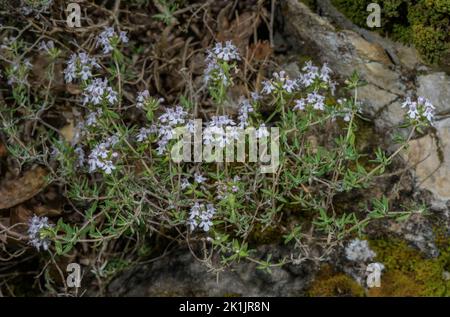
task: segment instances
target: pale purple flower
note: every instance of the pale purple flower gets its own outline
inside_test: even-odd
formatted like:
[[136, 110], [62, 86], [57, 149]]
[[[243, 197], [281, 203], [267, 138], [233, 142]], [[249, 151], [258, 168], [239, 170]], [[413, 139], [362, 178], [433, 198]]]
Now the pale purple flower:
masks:
[[191, 185], [188, 179], [187, 178], [183, 178], [181, 179], [181, 183], [180, 185], [182, 190], [183, 190], [191, 186]]
[[193, 231], [197, 228], [199, 228], [206, 232], [208, 232], [213, 224], [212, 219], [215, 215], [216, 211], [215, 207], [211, 204], [206, 205], [195, 202], [193, 206], [191, 207], [189, 217], [187, 222], [190, 227], [190, 230]]
[[306, 105], [305, 99], [299, 99], [295, 100], [295, 105], [293, 109], [296, 110], [304, 110]]
[[402, 105], [402, 108], [408, 108], [407, 113], [409, 119], [416, 121], [426, 121], [431, 124], [433, 123], [435, 108], [428, 99], [422, 97], [418, 97], [417, 101], [412, 101], [410, 97], [408, 97]]
[[74, 149], [74, 152], [77, 156], [76, 166], [78, 167], [82, 167], [84, 166], [85, 158], [85, 153], [82, 147], [80, 146], [79, 146]]
[[209, 81], [220, 82], [227, 87], [230, 81], [220, 64], [220, 63], [225, 62], [236, 61], [240, 60], [240, 57], [237, 48], [233, 45], [231, 41], [227, 41], [225, 45], [221, 43], [216, 43], [215, 47], [211, 50], [207, 50], [207, 56], [205, 61], [207, 65], [204, 74], [204, 80], [207, 84]]
[[203, 174], [197, 172], [197, 173], [194, 174], [194, 181], [199, 184], [203, 183], [208, 179], [202, 175]]
[[259, 140], [261, 138], [265, 138], [271, 135], [270, 134], [270, 133], [265, 125], [266, 124], [261, 124], [259, 128], [256, 131], [256, 136]]
[[116, 169], [113, 163], [113, 159], [118, 158], [118, 153], [114, 152], [111, 148], [116, 142], [114, 136], [109, 138], [108, 138], [106, 142], [101, 143], [96, 146], [91, 152], [88, 159], [89, 168], [89, 172], [92, 173], [99, 169], [102, 170], [107, 174], [111, 174], [114, 169]]
[[212, 51], [219, 60], [222, 60], [227, 62], [229, 61], [236, 60], [240, 60], [239, 52], [238, 51], [237, 47], [233, 45], [231, 41], [226, 41], [224, 46], [222, 43], [216, 43], [216, 44]]
[[137, 97], [136, 100], [136, 107], [140, 109], [143, 109], [145, 103], [150, 96], [149, 92], [148, 90], [144, 90], [140, 92], [139, 92]]
[[51, 241], [48, 237], [42, 235], [42, 231], [53, 227], [53, 225], [49, 223], [47, 217], [39, 217], [35, 215], [29, 220], [28, 227], [28, 231], [29, 243], [34, 246], [39, 252], [41, 248], [47, 251], [50, 245]]
[[240, 128], [244, 128], [248, 126], [249, 124], [248, 120], [249, 118], [249, 113], [253, 112], [254, 109], [253, 108], [248, 99], [242, 98], [241, 98], [240, 102], [239, 115], [238, 113], [239, 126]]
[[138, 142], [142, 142], [146, 140], [147, 140], [150, 135], [150, 134], [154, 132], [154, 130], [150, 128], [144, 128], [144, 127], [140, 129], [138, 135], [137, 133], [136, 139]]
[[51, 40], [50, 40], [46, 42], [45, 41], [41, 41], [38, 46], [38, 49], [43, 52], [49, 53], [50, 50], [54, 49], [54, 42]]
[[106, 78], [102, 79], [96, 78], [84, 89], [83, 94], [84, 95], [83, 104], [91, 103], [95, 105], [101, 104], [105, 99], [109, 104], [112, 105], [117, 102], [117, 93], [109, 86]]
[[68, 84], [79, 78], [85, 81], [92, 77], [92, 68], [100, 68], [100, 65], [97, 63], [95, 58], [91, 58], [86, 52], [81, 52], [77, 54], [72, 54], [70, 58], [67, 63], [64, 73], [65, 80]]

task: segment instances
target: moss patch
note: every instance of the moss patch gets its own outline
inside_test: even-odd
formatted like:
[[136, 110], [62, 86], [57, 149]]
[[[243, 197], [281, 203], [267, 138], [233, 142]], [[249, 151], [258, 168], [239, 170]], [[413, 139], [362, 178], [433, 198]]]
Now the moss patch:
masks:
[[382, 277], [380, 288], [373, 288], [368, 291], [368, 296], [450, 296], [450, 282], [444, 279], [443, 274], [450, 264], [450, 247], [442, 248], [439, 258], [431, 259], [424, 258], [420, 252], [408, 246], [405, 242], [398, 240], [376, 240], [369, 243], [377, 254], [376, 260], [385, 265], [385, 272]]
[[311, 285], [307, 293], [309, 296], [316, 297], [349, 297], [347, 296], [356, 297], [360, 297], [364, 296], [364, 289], [355, 281], [349, 276], [343, 273], [339, 272], [335, 272], [330, 265], [324, 265], [319, 272], [316, 277], [314, 281]]

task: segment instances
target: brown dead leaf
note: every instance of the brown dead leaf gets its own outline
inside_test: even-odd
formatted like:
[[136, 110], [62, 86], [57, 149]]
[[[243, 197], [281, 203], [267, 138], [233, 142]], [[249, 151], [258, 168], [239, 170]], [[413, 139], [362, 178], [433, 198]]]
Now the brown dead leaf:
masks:
[[218, 41], [222, 42], [227, 40], [231, 40], [238, 48], [241, 54], [245, 55], [244, 53], [248, 45], [250, 38], [258, 27], [261, 21], [258, 15], [254, 12], [245, 12], [232, 21], [229, 27], [219, 32], [217, 36]]
[[78, 84], [66, 84], [65, 87], [67, 92], [68, 92], [73, 95], [79, 95], [83, 92]]
[[250, 61], [253, 59], [260, 61], [266, 60], [266, 59], [270, 57], [273, 52], [269, 42], [267, 41], [259, 41], [255, 44], [251, 44], [249, 53], [250, 57]]
[[50, 217], [57, 216], [61, 215], [62, 211], [61, 209], [56, 208], [46, 205], [35, 205], [37, 206], [33, 206], [33, 213], [37, 215], [38, 216], [46, 216]]
[[44, 189], [46, 185], [46, 176], [48, 175], [48, 171], [42, 167], [38, 166], [36, 168], [26, 171], [23, 176], [14, 180], [10, 180], [3, 182], [0, 186], [0, 209], [5, 209], [10, 208], [30, 199]]
[[29, 219], [33, 216], [33, 212], [29, 209], [23, 205], [19, 205], [12, 208], [11, 207], [10, 218], [10, 224], [13, 225], [20, 223], [24, 223], [24, 224], [28, 223]]

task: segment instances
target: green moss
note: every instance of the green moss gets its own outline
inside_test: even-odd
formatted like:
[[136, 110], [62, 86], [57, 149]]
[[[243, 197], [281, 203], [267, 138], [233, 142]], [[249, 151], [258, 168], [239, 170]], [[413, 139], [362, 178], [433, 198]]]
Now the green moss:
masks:
[[376, 260], [385, 265], [385, 272], [382, 277], [380, 288], [373, 288], [368, 291], [368, 296], [450, 296], [450, 281], [446, 281], [443, 277], [444, 272], [450, 263], [450, 249], [448, 246], [441, 250], [441, 254], [438, 258], [430, 259], [426, 258], [418, 251], [408, 246], [405, 242], [398, 240], [376, 240], [370, 242], [371, 247], [376, 251], [377, 255]]
[[263, 225], [259, 223], [256, 223], [248, 237], [249, 244], [257, 246], [260, 245], [276, 243], [280, 243], [283, 235], [281, 229], [270, 226], [271, 227], [263, 227]]
[[[382, 6], [382, 27], [376, 30], [383, 34], [390, 36], [405, 43], [414, 44], [417, 49], [425, 61], [433, 64], [440, 63], [444, 63], [443, 59], [450, 50], [450, 0], [381, 0], [376, 2]], [[332, 0], [333, 4], [338, 8], [350, 19], [356, 24], [362, 27], [367, 27], [366, 20], [369, 13], [366, 9], [369, 4], [374, 1], [368, 0]]]
[[396, 239], [388, 239], [370, 240], [370, 247], [377, 253], [376, 261], [383, 263], [385, 266], [381, 281], [381, 287], [365, 290], [349, 276], [343, 273], [334, 271], [330, 265], [324, 265], [319, 272], [307, 292], [309, 296], [357, 296], [390, 297], [411, 296], [415, 297], [434, 296], [450, 296], [450, 281], [444, 279], [443, 272], [450, 270], [450, 241], [447, 235], [438, 233], [436, 243], [441, 252], [439, 257], [432, 259], [424, 257], [421, 252], [409, 246], [403, 241]]
[[314, 297], [328, 297], [345, 296], [360, 297], [364, 296], [364, 289], [355, 281], [349, 276], [345, 274], [340, 272], [336, 272], [332, 269], [330, 265], [324, 265], [319, 272], [316, 277], [314, 281], [307, 292], [308, 295]]

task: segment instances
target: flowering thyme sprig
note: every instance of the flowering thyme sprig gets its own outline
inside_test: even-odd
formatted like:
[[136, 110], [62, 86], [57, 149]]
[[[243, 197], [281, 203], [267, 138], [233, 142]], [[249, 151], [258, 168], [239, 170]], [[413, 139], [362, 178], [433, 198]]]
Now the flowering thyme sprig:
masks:
[[99, 34], [97, 38], [96, 47], [102, 46], [103, 52], [105, 54], [107, 54], [113, 51], [114, 47], [118, 45], [120, 43], [128, 43], [129, 40], [125, 31], [121, 31], [117, 34], [114, 29], [113, 27], [105, 27], [104, 31], [103, 31]]
[[[155, 125], [149, 128], [151, 130], [141, 130], [140, 132], [147, 133], [145, 132], [156, 133], [157, 135], [157, 143], [158, 145], [157, 152], [159, 155], [163, 154], [166, 150], [169, 143], [174, 137], [175, 133], [174, 129], [186, 123], [187, 112], [181, 106], [177, 106], [173, 109], [168, 107], [165, 112], [158, 119], [158, 123]], [[146, 138], [145, 137], [139, 138], [143, 140]]]
[[216, 212], [216, 208], [211, 204], [201, 204], [196, 201], [192, 207], [191, 206], [188, 222], [187, 222], [189, 226], [191, 231], [193, 231], [197, 228], [199, 228], [206, 232], [209, 231], [213, 224], [212, 219]]
[[423, 97], [418, 97], [417, 101], [413, 101], [409, 96], [402, 105], [402, 108], [407, 108], [407, 118], [413, 126], [425, 126], [433, 124], [435, 108], [429, 100]]
[[291, 80], [284, 70], [279, 72], [273, 72], [273, 78], [269, 80], [264, 81], [263, 84], [262, 94], [269, 95], [271, 94], [276, 95], [281, 94], [279, 93], [291, 94], [298, 88], [298, 84], [296, 80]]
[[69, 60], [68, 59], [67, 65], [64, 71], [64, 77], [66, 82], [69, 83], [73, 82], [76, 79], [80, 79], [84, 81], [88, 80], [93, 76], [92, 72], [93, 68], [100, 68], [100, 66], [97, 62], [95, 58], [90, 57], [87, 53], [81, 52], [77, 54], [72, 54]]
[[225, 89], [232, 85], [232, 73], [238, 71], [236, 62], [241, 60], [238, 50], [230, 40], [224, 43], [216, 43], [215, 47], [207, 52], [206, 62], [207, 66], [204, 73], [204, 80], [208, 85], [211, 94], [218, 104], [222, 104], [225, 94]]
[[47, 217], [43, 217], [33, 216], [29, 221], [28, 225], [28, 229], [29, 243], [34, 246], [39, 252], [41, 248], [44, 250], [48, 250], [51, 242], [51, 238], [53, 234], [51, 230], [54, 224], [50, 224]]
[[55, 46], [53, 41], [51, 40], [50, 40], [46, 42], [45, 41], [41, 41], [38, 47], [38, 50], [47, 54], [53, 59], [55, 59], [60, 55], [61, 51], [56, 47]]
[[308, 88], [312, 87], [316, 91], [322, 88], [325, 89], [330, 89], [333, 95], [335, 88], [336, 84], [331, 78], [332, 70], [329, 68], [327, 63], [324, 63], [321, 68], [317, 67], [318, 66], [313, 65], [311, 61], [307, 61], [302, 69], [303, 73], [297, 78], [297, 83], [304, 88]]
[[115, 91], [109, 86], [106, 78], [103, 79], [97, 78], [87, 85], [83, 92], [84, 97], [83, 104], [93, 103], [91, 104], [96, 105], [106, 102], [110, 105], [114, 105], [118, 100], [117, 92]]
[[325, 109], [325, 96], [320, 95], [316, 92], [311, 92], [313, 93], [308, 93], [306, 98], [298, 99], [295, 102], [294, 110], [305, 110], [307, 107], [311, 107], [312, 109], [317, 110], [324, 111]]
[[118, 157], [118, 153], [113, 151], [113, 147], [120, 141], [117, 135], [113, 135], [104, 142], [99, 143], [91, 152], [88, 159], [89, 168], [89, 172], [92, 173], [98, 170], [102, 170], [106, 174], [111, 174], [116, 168], [113, 161]]

